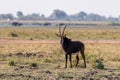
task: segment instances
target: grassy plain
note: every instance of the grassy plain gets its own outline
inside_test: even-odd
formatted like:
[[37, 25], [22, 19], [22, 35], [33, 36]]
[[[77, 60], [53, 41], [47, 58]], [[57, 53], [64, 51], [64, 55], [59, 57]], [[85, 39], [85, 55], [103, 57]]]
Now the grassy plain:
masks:
[[[24, 39], [31, 40], [31, 42], [35, 40], [59, 40], [59, 38], [55, 36], [54, 32], [55, 33], [58, 33], [58, 28], [37, 28], [39, 27], [33, 28], [14, 28], [7, 27], [5, 28], [0, 28], [0, 38], [5, 39], [13, 39], [13, 43], [0, 43], [0, 79], [5, 80], [11, 80], [9, 79], [16, 80], [116, 80], [114, 79], [119, 80], [120, 78], [120, 43], [116, 44], [112, 43], [96, 43], [98, 42], [90, 43], [85, 42], [85, 48], [86, 46], [85, 52], [87, 63], [87, 68], [83, 68], [83, 61], [81, 57], [80, 55], [80, 60], [78, 68], [72, 67], [74, 68], [69, 68], [69, 66], [66, 70], [64, 67], [65, 61], [64, 54], [59, 43], [44, 44], [42, 43], [14, 43], [14, 39], [21, 40], [21, 38], [24, 42]], [[84, 40], [119, 40], [120, 38], [120, 29], [106, 29], [108, 28], [103, 29], [99, 29], [79, 28], [69, 28], [66, 30], [66, 34], [70, 37], [75, 40], [82, 40], [84, 43]], [[93, 64], [98, 64], [92, 60], [99, 60], [103, 63], [104, 67], [103, 69], [99, 69], [94, 66]], [[73, 55], [73, 60], [72, 58], [73, 66], [75, 63], [75, 55]]]
[[[35, 39], [40, 40], [55, 40], [58, 39], [56, 40], [60, 39], [54, 34], [60, 32], [58, 31], [58, 27], [4, 27], [6, 28], [2, 27], [0, 29], [0, 38], [9, 39], [20, 39], [37, 40]], [[120, 39], [120, 27], [117, 28], [117, 29], [113, 27], [111, 30], [111, 27], [106, 27], [98, 28], [92, 27], [94, 28], [89, 27], [91, 28], [87, 27], [88, 28], [80, 27], [81, 28], [77, 27], [68, 27], [66, 30], [66, 35], [71, 38], [81, 40], [91, 40], [89, 39], [95, 40], [95, 39], [97, 40], [104, 39], [102, 40], [106, 39], [104, 40], [109, 39]]]

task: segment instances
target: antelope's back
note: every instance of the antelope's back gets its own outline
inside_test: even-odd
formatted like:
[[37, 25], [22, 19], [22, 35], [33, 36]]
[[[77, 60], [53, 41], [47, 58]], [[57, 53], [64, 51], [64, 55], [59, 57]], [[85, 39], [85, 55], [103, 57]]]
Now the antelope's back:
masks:
[[76, 53], [83, 49], [84, 48], [84, 44], [82, 42], [78, 41], [71, 41], [71, 42], [68, 47], [68, 49], [69, 51], [67, 52], [72, 53]]

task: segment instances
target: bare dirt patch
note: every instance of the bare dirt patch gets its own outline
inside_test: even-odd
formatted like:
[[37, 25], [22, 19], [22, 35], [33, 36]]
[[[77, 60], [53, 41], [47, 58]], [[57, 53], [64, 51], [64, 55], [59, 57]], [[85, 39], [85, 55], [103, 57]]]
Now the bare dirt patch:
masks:
[[[59, 40], [26, 40], [12, 39], [0, 39], [0, 44], [22, 44], [26, 43], [31, 44], [29, 43], [33, 44], [31, 43], [36, 44], [34, 43], [39, 44], [58, 44], [59, 42]], [[120, 40], [82, 40], [82, 42], [87, 43], [96, 43], [109, 44], [120, 44]]]
[[22, 40], [10, 39], [0, 39], [0, 44], [18, 44], [22, 43], [20, 44], [25, 43], [30, 43], [28, 44], [32, 43], [30, 44], [34, 43], [32, 44], [36, 43], [37, 45], [37, 43], [44, 44], [55, 44], [59, 42], [60, 41], [54, 40]]

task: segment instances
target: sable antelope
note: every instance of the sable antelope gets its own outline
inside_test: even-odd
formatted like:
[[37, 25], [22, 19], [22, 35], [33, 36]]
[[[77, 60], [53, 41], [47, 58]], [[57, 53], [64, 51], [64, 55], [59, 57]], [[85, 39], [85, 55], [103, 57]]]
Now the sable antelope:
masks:
[[73, 41], [67, 37], [66, 36], [64, 33], [67, 26], [66, 24], [65, 26], [62, 33], [61, 33], [61, 29], [59, 25], [59, 32], [60, 34], [55, 34], [60, 37], [60, 43], [65, 53], [66, 62], [65, 63], [65, 68], [67, 68], [68, 56], [69, 56], [70, 67], [72, 68], [72, 54], [75, 53], [76, 55], [76, 61], [77, 61], [75, 66], [77, 67], [78, 65], [79, 59], [78, 52], [80, 52], [84, 61], [84, 66], [86, 69], [86, 62], [84, 53], [85, 47], [85, 45], [80, 41]]

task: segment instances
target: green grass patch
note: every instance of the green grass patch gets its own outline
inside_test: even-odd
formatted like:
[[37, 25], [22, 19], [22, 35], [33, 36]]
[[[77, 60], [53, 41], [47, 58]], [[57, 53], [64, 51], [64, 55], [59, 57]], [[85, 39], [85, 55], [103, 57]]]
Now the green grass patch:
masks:
[[18, 34], [14, 32], [13, 32], [9, 34], [13, 37], [18, 37]]
[[93, 58], [91, 61], [92, 67], [96, 69], [104, 69], [103, 59], [98, 58], [100, 59]]
[[15, 64], [14, 60], [10, 60], [8, 63], [9, 66], [15, 66]]
[[43, 58], [43, 63], [51, 63], [53, 61], [49, 58]]
[[29, 64], [31, 68], [32, 67], [37, 67], [38, 66], [37, 63], [33, 63], [35, 62]]

